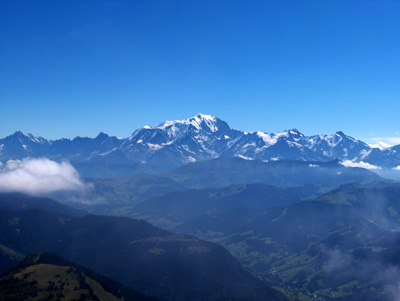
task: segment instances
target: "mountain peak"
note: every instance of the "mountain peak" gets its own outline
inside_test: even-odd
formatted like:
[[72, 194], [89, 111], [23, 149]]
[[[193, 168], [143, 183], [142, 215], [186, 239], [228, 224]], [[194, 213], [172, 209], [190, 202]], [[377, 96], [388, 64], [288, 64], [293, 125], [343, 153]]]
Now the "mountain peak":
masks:
[[4, 139], [10, 139], [14, 140], [16, 139], [21, 141], [22, 140], [31, 139], [30, 136], [31, 134], [26, 135], [19, 130], [17, 131], [11, 135], [8, 136]]
[[193, 117], [186, 120], [185, 121], [192, 125], [197, 129], [199, 130], [203, 128], [202, 125], [204, 124], [213, 132], [219, 131], [218, 130], [218, 128], [216, 124], [217, 120], [217, 118], [213, 116], [209, 115], [206, 115], [199, 113], [197, 115]]
[[218, 131], [217, 122], [221, 120], [213, 116], [199, 113], [198, 114], [190, 118], [182, 120], [165, 121], [154, 128], [164, 129], [162, 130], [168, 129], [172, 129], [177, 127], [181, 128], [182, 127], [192, 126], [196, 128], [197, 130], [201, 130], [204, 129], [204, 125], [205, 125], [213, 132], [214, 132]]
[[25, 135], [19, 130], [17, 131], [13, 134], [10, 136], [19, 137], [25, 137]]
[[197, 119], [204, 120], [215, 121], [217, 118], [211, 115], [201, 114], [203, 113], [198, 113], [198, 114], [188, 119]]
[[366, 146], [368, 145], [363, 142], [359, 141], [354, 138], [347, 135], [341, 131], [337, 131], [339, 132], [336, 132], [336, 136], [337, 135], [342, 138], [346, 138], [344, 139], [349, 140], [355, 143], [356, 143], [360, 142], [364, 144], [364, 146]]
[[285, 131], [292, 135], [296, 136], [300, 136], [300, 137], [304, 136], [298, 129], [294, 128], [293, 129], [289, 129]]
[[109, 137], [109, 135], [105, 134], [107, 133], [101, 132], [100, 132], [95, 139], [105, 139]]

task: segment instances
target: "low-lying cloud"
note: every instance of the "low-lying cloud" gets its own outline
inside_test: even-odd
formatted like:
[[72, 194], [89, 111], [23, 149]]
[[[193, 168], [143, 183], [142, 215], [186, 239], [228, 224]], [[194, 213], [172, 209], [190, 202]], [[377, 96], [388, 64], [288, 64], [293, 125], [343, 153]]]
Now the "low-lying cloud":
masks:
[[397, 265], [389, 264], [376, 259], [369, 259], [363, 258], [362, 260], [355, 258], [348, 252], [337, 248], [330, 250], [324, 247], [323, 252], [326, 258], [324, 265], [324, 271], [329, 278], [348, 279], [342, 283], [344, 284], [346, 281], [357, 280], [361, 286], [363, 283], [367, 283], [366, 288], [369, 285], [375, 286], [381, 292], [380, 296], [381, 300], [394, 301], [400, 301], [400, 270]]
[[[363, 141], [367, 143], [372, 147], [383, 149], [391, 147], [395, 145], [399, 145], [400, 143], [400, 137], [377, 137], [373, 138], [366, 138], [360, 139]], [[397, 132], [396, 135], [398, 135]]]
[[340, 163], [340, 164], [346, 167], [355, 167], [367, 169], [372, 170], [377, 170], [381, 169], [381, 167], [367, 163], [362, 161], [358, 162], [354, 162], [349, 160], [345, 160], [341, 162]]
[[0, 192], [19, 192], [31, 194], [46, 194], [61, 191], [82, 191], [89, 187], [82, 182], [77, 171], [75, 169], [69, 162], [63, 162], [59, 163], [45, 158], [36, 159], [30, 158], [26, 158], [22, 160], [10, 160], [5, 163], [6, 164], [0, 163]]

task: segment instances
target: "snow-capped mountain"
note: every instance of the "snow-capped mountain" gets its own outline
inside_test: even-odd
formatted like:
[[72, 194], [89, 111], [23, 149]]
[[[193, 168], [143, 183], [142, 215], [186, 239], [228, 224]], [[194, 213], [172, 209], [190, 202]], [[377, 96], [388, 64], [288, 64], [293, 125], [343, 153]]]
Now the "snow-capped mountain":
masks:
[[328, 161], [336, 159], [358, 162], [362, 161], [379, 166], [392, 168], [400, 165], [399, 146], [385, 149], [374, 148], [363, 142], [348, 136], [341, 132], [330, 135], [323, 135], [305, 136], [296, 129], [287, 130], [277, 133], [254, 132], [250, 133], [232, 129], [226, 122], [209, 115], [197, 114], [196, 116], [183, 120], [166, 121], [156, 126], [145, 126], [138, 129], [128, 138], [115, 138], [101, 132], [96, 138], [87, 138], [77, 137], [73, 139], [47, 140], [41, 137], [35, 137], [31, 134], [25, 135], [19, 132], [0, 140], [0, 160], [4, 162], [9, 159], [18, 159], [26, 157], [46, 157], [57, 160], [70, 160], [73, 164], [135, 166], [146, 166], [154, 172], [163, 172], [188, 163], [216, 158], [220, 156], [237, 157], [267, 161], [289, 159], [309, 161]]
[[227, 123], [215, 117], [199, 114], [191, 118], [185, 120], [167, 121], [154, 127], [146, 126], [135, 131], [122, 145], [121, 150], [127, 155], [130, 160], [144, 162], [158, 165], [163, 164], [172, 168], [180, 166], [186, 163], [215, 158], [221, 155], [225, 150], [229, 141], [236, 138], [241, 135], [241, 132], [230, 129]]

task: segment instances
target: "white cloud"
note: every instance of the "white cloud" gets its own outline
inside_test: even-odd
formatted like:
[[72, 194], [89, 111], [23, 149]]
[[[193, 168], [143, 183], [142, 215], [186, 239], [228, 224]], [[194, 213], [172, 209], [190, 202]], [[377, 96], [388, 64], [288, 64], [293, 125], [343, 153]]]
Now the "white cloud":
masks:
[[381, 148], [387, 148], [395, 145], [399, 145], [400, 143], [400, 137], [378, 137], [374, 138], [370, 138], [360, 139], [363, 141], [368, 144], [372, 147], [383, 149]]
[[341, 162], [340, 163], [340, 164], [346, 167], [355, 167], [362, 168], [366, 169], [375, 170], [381, 169], [381, 167], [367, 163], [362, 161], [358, 162], [354, 162], [349, 160], [345, 160]]
[[400, 165], [394, 168], [391, 169], [395, 170], [400, 170]]
[[89, 187], [82, 182], [77, 171], [74, 168], [69, 162], [64, 162], [60, 163], [44, 158], [38, 159], [26, 158], [22, 160], [10, 160], [5, 163], [0, 165], [0, 192], [21, 192], [31, 194], [44, 194], [67, 190], [80, 191], [84, 190]]
[[393, 146], [394, 145], [390, 145], [381, 141], [377, 142], [379, 143], [373, 144], [368, 144], [369, 146], [373, 148], [377, 148], [381, 150], [384, 150], [389, 148]]
[[240, 155], [235, 156], [237, 157], [245, 160], [255, 160], [253, 158], [247, 157], [244, 156], [239, 154]]

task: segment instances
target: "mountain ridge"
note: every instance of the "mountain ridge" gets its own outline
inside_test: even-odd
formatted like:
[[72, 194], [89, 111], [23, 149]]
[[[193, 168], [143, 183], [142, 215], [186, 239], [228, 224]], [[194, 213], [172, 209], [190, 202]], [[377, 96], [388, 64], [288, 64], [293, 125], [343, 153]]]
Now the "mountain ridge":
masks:
[[[216, 158], [220, 156], [239, 157], [251, 160], [255, 159], [266, 161], [289, 159], [305, 161], [330, 161], [336, 159], [367, 163], [381, 167], [394, 168], [400, 165], [400, 156], [397, 151], [400, 146], [395, 146], [382, 150], [371, 146], [360, 140], [355, 139], [339, 131], [332, 135], [321, 134], [306, 136], [296, 129], [289, 129], [278, 133], [254, 132], [248, 132], [232, 129], [225, 121], [210, 115], [198, 114], [190, 118], [182, 120], [166, 121], [154, 126], [145, 126], [135, 130], [128, 138], [119, 138], [100, 132], [95, 138], [79, 137], [72, 139], [66, 139], [48, 140], [41, 137], [36, 137], [31, 134], [25, 135], [19, 131], [0, 140], [0, 161], [30, 157], [45, 157], [55, 160], [68, 160], [82, 171], [89, 171], [83, 176], [92, 176], [92, 167], [101, 168], [121, 168], [129, 166], [129, 170], [122, 171], [117, 175], [133, 173], [145, 170], [150, 173], [163, 173], [192, 162], [202, 161]], [[106, 172], [100, 172], [100, 176], [107, 176]]]

